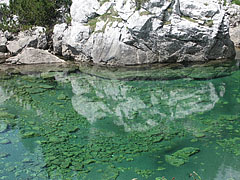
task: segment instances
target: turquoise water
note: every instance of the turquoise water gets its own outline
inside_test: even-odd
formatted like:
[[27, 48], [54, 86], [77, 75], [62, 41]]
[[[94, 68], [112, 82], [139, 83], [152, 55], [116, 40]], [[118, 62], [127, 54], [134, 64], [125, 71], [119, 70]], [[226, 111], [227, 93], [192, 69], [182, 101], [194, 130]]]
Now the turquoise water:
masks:
[[92, 180], [131, 180], [135, 178], [139, 180], [161, 180], [163, 176], [170, 180], [174, 177], [178, 180], [199, 179], [198, 174], [204, 180], [240, 180], [240, 72], [235, 62], [213, 64], [202, 68], [202, 66], [151, 68], [124, 70], [109, 70], [101, 68], [79, 66], [69, 70], [65, 70], [37, 72], [36, 70], [26, 70], [22, 75], [14, 71], [8, 74], [0, 73], [0, 179], [13, 180], [37, 179], [42, 180], [55, 179]]

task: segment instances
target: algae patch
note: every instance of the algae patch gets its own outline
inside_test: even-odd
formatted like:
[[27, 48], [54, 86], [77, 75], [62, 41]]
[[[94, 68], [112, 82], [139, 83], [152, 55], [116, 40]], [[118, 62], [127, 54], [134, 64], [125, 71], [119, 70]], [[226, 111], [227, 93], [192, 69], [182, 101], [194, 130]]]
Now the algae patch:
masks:
[[186, 147], [182, 149], [177, 151], [174, 153], [170, 155], [165, 155], [165, 158], [166, 162], [167, 162], [172, 165], [178, 167], [184, 164], [189, 161], [189, 157], [199, 152], [201, 150], [198, 148], [190, 147]]

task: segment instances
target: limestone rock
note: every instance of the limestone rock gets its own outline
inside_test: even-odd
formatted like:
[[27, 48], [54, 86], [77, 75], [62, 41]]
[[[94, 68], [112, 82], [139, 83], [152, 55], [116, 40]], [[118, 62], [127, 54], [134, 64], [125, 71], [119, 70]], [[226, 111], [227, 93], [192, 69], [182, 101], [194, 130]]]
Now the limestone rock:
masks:
[[7, 52], [7, 47], [6, 46], [7, 40], [2, 31], [0, 31], [0, 53], [4, 53]]
[[65, 62], [65, 61], [53, 55], [47, 51], [45, 50], [30, 48], [25, 48], [21, 53], [16, 56], [9, 58], [5, 61], [8, 63], [15, 64], [33, 64], [56, 63], [61, 63]]
[[234, 44], [236, 47], [240, 47], [240, 6], [233, 4], [229, 7], [228, 11], [230, 18], [230, 29], [229, 31], [231, 39], [234, 43]]
[[87, 21], [95, 16], [96, 16], [96, 11], [100, 8], [100, 4], [98, 0], [75, 0], [71, 3], [75, 4], [71, 6], [71, 16], [74, 24], [75, 22], [80, 23], [89, 22]]
[[229, 37], [229, 25], [228, 16], [225, 9], [224, 0], [203, 0], [199, 1], [191, 0], [149, 0], [144, 2], [138, 3], [132, 0], [110, 0], [102, 4], [102, 3], [96, 0], [73, 0], [71, 10], [72, 23], [68, 28], [63, 31], [54, 31], [54, 38], [60, 37], [59, 42], [55, 41], [57, 45], [56, 51], [59, 52], [62, 48], [62, 55], [79, 59], [89, 60], [98, 64], [127, 65], [133, 65], [160, 62], [176, 62], [203, 61], [215, 59], [219, 59], [234, 58], [235, 54], [234, 45]]
[[8, 58], [9, 57], [7, 53], [4, 53], [0, 52], [0, 64], [4, 63], [6, 58]]
[[32, 47], [42, 49], [46, 49], [47, 47], [47, 37], [45, 33], [45, 28], [41, 27], [35, 27], [32, 31], [28, 31], [20, 32], [16, 38], [11, 41], [8, 41], [7, 50], [13, 55], [15, 55], [19, 53], [26, 47]]
[[54, 35], [52, 39], [53, 39], [53, 49], [56, 54], [61, 55], [62, 53], [62, 43], [63, 33], [67, 28], [67, 24], [63, 23], [64, 24], [58, 24], [54, 26], [54, 30], [53, 31]]
[[234, 27], [230, 28], [230, 31], [229, 31], [231, 39], [234, 43], [235, 46], [239, 48], [240, 46], [240, 26], [236, 26], [238, 27]]

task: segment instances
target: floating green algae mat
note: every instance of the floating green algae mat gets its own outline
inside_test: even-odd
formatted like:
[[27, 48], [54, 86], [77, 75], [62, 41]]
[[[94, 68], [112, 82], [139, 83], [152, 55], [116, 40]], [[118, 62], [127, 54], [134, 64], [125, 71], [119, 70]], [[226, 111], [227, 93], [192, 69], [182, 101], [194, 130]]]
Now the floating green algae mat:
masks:
[[181, 180], [188, 179], [190, 174], [195, 171], [205, 180], [240, 179], [239, 165], [240, 161], [239, 148], [240, 140], [240, 104], [238, 100], [240, 96], [240, 71], [233, 66], [227, 66], [221, 65], [208, 67], [208, 74], [202, 72], [198, 78], [199, 67], [160, 69], [161, 74], [154, 68], [149, 71], [126, 71], [108, 72], [107, 70], [101, 71], [95, 71], [88, 68], [79, 67], [80, 71], [60, 72], [29, 73], [29, 75], [12, 75], [0, 77], [0, 179], [27, 179], [90, 180], [101, 179], [131, 180], [135, 178], [143, 180], [154, 180], [164, 176], [168, 179], [174, 178]]

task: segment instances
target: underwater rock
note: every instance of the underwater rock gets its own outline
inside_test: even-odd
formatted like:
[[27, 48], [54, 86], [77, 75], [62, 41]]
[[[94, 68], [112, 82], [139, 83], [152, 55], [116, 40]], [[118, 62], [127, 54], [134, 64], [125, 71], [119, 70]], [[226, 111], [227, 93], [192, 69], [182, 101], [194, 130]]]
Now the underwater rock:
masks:
[[23, 133], [21, 137], [24, 139], [26, 138], [30, 138], [39, 136], [40, 135], [35, 132], [31, 131], [29, 132], [27, 132]]
[[42, 84], [38, 87], [45, 89], [54, 89], [54, 86], [49, 85], [45, 84]]
[[205, 134], [200, 132], [199, 133], [195, 133], [194, 135], [196, 138], [200, 138], [205, 137]]
[[178, 167], [184, 164], [185, 164], [185, 160], [180, 158], [174, 157], [176, 156], [169, 155], [165, 155], [165, 158], [166, 162], [167, 162], [172, 165]]
[[9, 156], [11, 155], [8, 153], [0, 153], [0, 158], [5, 158]]
[[0, 119], [14, 119], [16, 116], [12, 114], [5, 111], [0, 111]]
[[22, 162], [25, 163], [32, 163], [33, 161], [33, 160], [27, 157], [28, 158], [24, 158]]
[[191, 147], [187, 147], [177, 151], [171, 155], [165, 155], [165, 158], [166, 162], [167, 162], [172, 165], [178, 167], [186, 163], [187, 162], [188, 162], [190, 156], [191, 156], [199, 152], [201, 150], [198, 148]]
[[2, 133], [6, 131], [7, 131], [8, 127], [8, 124], [6, 122], [2, 121], [0, 121], [0, 133]]
[[0, 144], [10, 144], [12, 142], [10, 140], [6, 138], [1, 138], [0, 136]]
[[67, 96], [63, 94], [61, 94], [56, 98], [59, 100], [66, 100], [67, 98]]

